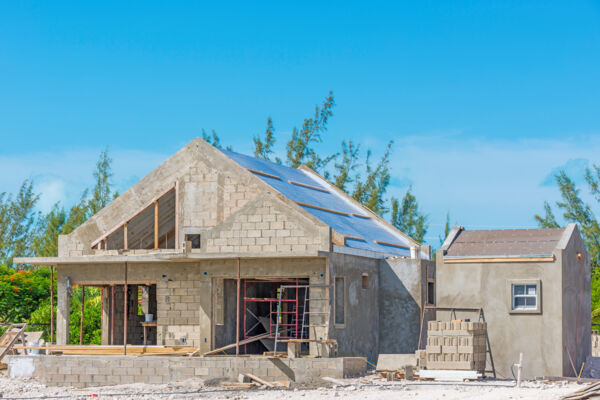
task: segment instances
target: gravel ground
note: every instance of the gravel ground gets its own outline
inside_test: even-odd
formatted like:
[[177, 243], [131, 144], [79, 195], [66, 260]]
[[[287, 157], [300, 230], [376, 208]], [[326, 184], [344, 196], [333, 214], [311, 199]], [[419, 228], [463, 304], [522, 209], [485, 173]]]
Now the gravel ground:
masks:
[[24, 379], [10, 379], [0, 374], [0, 398], [6, 399], [64, 398], [73, 399], [93, 398], [134, 399], [196, 399], [200, 398], [264, 400], [271, 399], [326, 399], [338, 397], [346, 399], [372, 400], [379, 399], [442, 399], [446, 400], [461, 399], [558, 399], [563, 395], [576, 391], [584, 386], [575, 383], [559, 382], [550, 383], [536, 382], [524, 382], [521, 388], [514, 387], [514, 382], [506, 381], [487, 381], [458, 383], [415, 381], [403, 381], [389, 382], [372, 377], [343, 380], [346, 385], [314, 388], [229, 390], [217, 387], [207, 387], [198, 381], [189, 381], [176, 384], [160, 385], [139, 384], [80, 389], [61, 387], [47, 387], [30, 378]]

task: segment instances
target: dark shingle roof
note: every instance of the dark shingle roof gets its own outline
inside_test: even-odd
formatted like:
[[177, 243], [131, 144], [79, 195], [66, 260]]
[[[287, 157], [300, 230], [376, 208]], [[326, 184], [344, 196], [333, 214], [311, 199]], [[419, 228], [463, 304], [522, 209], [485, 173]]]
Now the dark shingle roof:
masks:
[[509, 255], [513, 256], [524, 255], [547, 255], [552, 254], [564, 231], [564, 227], [554, 229], [519, 229], [497, 230], [461, 230], [446, 252], [446, 256], [452, 257], [489, 256], [500, 256]]

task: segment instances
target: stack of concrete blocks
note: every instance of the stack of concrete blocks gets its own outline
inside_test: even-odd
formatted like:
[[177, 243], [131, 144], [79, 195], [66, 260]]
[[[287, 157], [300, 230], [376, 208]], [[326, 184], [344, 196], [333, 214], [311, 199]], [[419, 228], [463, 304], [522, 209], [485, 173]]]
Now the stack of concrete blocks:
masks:
[[427, 369], [434, 370], [474, 370], [480, 373], [484, 373], [486, 362], [486, 336], [487, 324], [484, 322], [476, 322], [454, 321], [450, 322], [440, 321], [430, 321], [428, 324], [428, 334], [426, 350], [426, 363]]
[[596, 332], [591, 335], [592, 345], [592, 357], [600, 357], [600, 335]]

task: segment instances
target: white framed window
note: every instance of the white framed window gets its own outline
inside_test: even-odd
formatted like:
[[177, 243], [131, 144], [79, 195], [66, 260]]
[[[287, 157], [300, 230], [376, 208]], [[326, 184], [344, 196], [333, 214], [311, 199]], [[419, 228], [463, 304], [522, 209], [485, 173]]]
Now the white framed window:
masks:
[[514, 281], [510, 282], [510, 307], [511, 313], [537, 313], [541, 312], [541, 286], [540, 281], [532, 280], [526, 280], [522, 281]]
[[513, 310], [526, 310], [537, 309], [537, 284], [513, 284], [513, 295], [512, 293], [513, 301]]

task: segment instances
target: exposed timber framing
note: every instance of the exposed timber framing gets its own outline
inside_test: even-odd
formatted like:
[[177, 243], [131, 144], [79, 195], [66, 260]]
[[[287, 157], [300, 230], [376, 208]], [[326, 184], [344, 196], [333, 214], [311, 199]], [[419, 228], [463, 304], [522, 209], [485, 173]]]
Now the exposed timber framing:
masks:
[[340, 215], [348, 216], [351, 214], [344, 212], [335, 210], [322, 207], [306, 203], [300, 202], [296, 202], [298, 205], [315, 209], [332, 213]]
[[100, 243], [100, 242], [120, 229], [123, 225], [139, 215], [161, 198], [163, 197], [171, 191], [176, 189], [176, 184], [173, 185], [159, 195], [155, 197], [143, 207], [127, 218], [122, 220], [106, 233], [92, 242], [91, 245], [92, 248]]
[[158, 201], [157, 199], [154, 203], [154, 249], [158, 249], [159, 247], [159, 242], [158, 244], [159, 238], [159, 206]]

